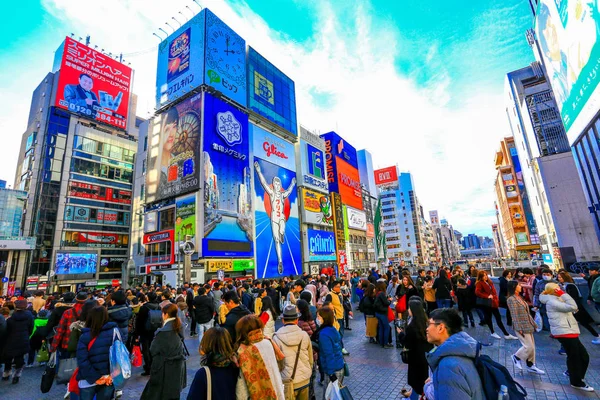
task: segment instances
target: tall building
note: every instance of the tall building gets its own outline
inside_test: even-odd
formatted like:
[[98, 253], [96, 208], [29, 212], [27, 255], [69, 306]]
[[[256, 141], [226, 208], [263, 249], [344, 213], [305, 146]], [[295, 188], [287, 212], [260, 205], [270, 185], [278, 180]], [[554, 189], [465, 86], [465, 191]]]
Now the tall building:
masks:
[[482, 248], [482, 244], [480, 239], [477, 235], [473, 234], [467, 234], [469, 235], [463, 237], [462, 240], [462, 244], [464, 249], [480, 249]]
[[539, 238], [536, 224], [532, 214], [529, 195], [526, 190], [520, 162], [513, 137], [508, 137], [501, 140], [500, 149], [496, 152], [495, 165], [497, 172], [495, 187], [497, 202], [501, 218], [501, 224], [508, 250], [509, 255], [516, 259], [529, 259], [531, 255], [540, 251]]
[[18, 286], [24, 284], [26, 278], [51, 274], [53, 289], [75, 290], [86, 282], [101, 286], [123, 281], [122, 268], [129, 258], [133, 167], [137, 146], [137, 131], [142, 119], [135, 117], [137, 98], [131, 91], [133, 70], [123, 64], [70, 38], [66, 38], [55, 54], [54, 66], [34, 91], [26, 130], [22, 139], [14, 187], [28, 192], [23, 221], [23, 235], [36, 237], [35, 249], [10, 272]]
[[376, 241], [374, 223], [374, 219], [376, 212], [378, 201], [378, 192], [374, 177], [374, 172], [372, 160], [372, 156], [369, 151], [364, 149], [357, 152], [359, 172], [361, 182], [364, 208], [367, 220], [367, 257], [369, 261], [369, 267], [373, 268], [377, 266]]

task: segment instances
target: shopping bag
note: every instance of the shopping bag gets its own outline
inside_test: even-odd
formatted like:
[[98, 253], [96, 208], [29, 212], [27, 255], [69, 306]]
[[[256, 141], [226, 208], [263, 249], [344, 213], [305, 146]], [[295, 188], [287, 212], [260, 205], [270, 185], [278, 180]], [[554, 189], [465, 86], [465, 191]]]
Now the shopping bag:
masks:
[[40, 389], [42, 393], [48, 393], [52, 386], [55, 377], [56, 371], [56, 351], [50, 355], [50, 356], [47, 364], [41, 378]]
[[330, 382], [328, 386], [327, 387], [325, 394], [325, 400], [343, 400], [342, 396], [340, 392], [340, 388], [337, 380], [333, 382]]
[[142, 366], [142, 361], [143, 363], [141, 350], [139, 345], [134, 345], [132, 351], [132, 366], [134, 367], [138, 367]]
[[131, 378], [131, 362], [129, 353], [126, 348], [126, 347], [122, 341], [120, 333], [118, 329], [114, 327], [113, 334], [113, 342], [109, 350], [110, 374], [116, 389], [119, 389], [123, 387], [127, 379]]
[[41, 363], [48, 362], [50, 356], [48, 351], [47, 344], [44, 342], [41, 347], [36, 357], [36, 362]]
[[395, 316], [394, 311], [393, 309], [388, 307], [388, 320], [389, 322], [393, 322], [395, 320]]
[[535, 318], [534, 321], [536, 324], [537, 325], [536, 332], [540, 332], [542, 330], [543, 326], [543, 322], [541, 314], [539, 310], [537, 310], [535, 314]]
[[367, 316], [366, 319], [366, 337], [368, 337], [373, 338], [377, 336], [377, 332], [378, 322], [377, 318], [373, 316]]
[[342, 400], [354, 400], [347, 386], [344, 386], [340, 388], [340, 393]]
[[75, 394], [79, 395], [80, 393], [80, 389], [78, 383], [77, 377], [78, 371], [78, 367], [73, 373], [73, 374], [70, 379], [68, 385], [68, 391]]
[[56, 374], [56, 382], [59, 384], [67, 384], [70, 380], [74, 372], [78, 366], [77, 358], [70, 358], [66, 359], [62, 359], [58, 361], [58, 370]]
[[395, 307], [395, 311], [399, 314], [400, 314], [404, 313], [407, 309], [407, 302], [406, 295], [403, 295], [397, 302]]

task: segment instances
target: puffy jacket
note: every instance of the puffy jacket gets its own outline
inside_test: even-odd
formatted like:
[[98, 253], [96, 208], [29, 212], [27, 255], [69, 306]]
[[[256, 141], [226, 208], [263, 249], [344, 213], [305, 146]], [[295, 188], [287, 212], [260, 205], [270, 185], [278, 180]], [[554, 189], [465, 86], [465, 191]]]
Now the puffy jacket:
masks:
[[495, 288], [493, 283], [488, 278], [488, 282], [481, 280], [476, 283], [475, 291], [475, 295], [480, 298], [487, 299], [492, 294], [492, 308], [499, 308], [499, 299]]
[[580, 332], [578, 324], [573, 314], [577, 309], [577, 305], [574, 299], [569, 295], [565, 293], [559, 297], [549, 294], [540, 294], [539, 299], [541, 303], [546, 305], [546, 309], [552, 335], [557, 336], [579, 334]]
[[235, 326], [240, 319], [245, 316], [251, 314], [251, 313], [244, 305], [240, 304], [239, 306], [229, 310], [224, 323], [221, 325], [226, 329], [227, 329], [230, 334], [233, 343], [236, 343], [237, 337], [235, 330]]
[[193, 301], [193, 305], [194, 311], [195, 321], [200, 324], [204, 324], [210, 322], [212, 319], [215, 311], [213, 299], [212, 299], [206, 295], [196, 296]]
[[436, 290], [436, 299], [451, 299], [450, 291], [452, 290], [452, 284], [450, 280], [451, 279], [447, 279], [439, 277], [435, 279], [432, 287]]
[[485, 396], [483, 391], [482, 384], [474, 363], [477, 347], [477, 341], [464, 332], [460, 332], [451, 336], [441, 345], [426, 355], [428, 363], [433, 372], [432, 379], [435, 390], [435, 400], [449, 399], [456, 400], [484, 400]]
[[135, 330], [136, 334], [148, 338], [153, 338], [154, 336], [155, 330], [149, 331], [146, 328], [146, 323], [149, 317], [149, 310], [159, 310], [159, 304], [153, 303], [148, 302], [141, 306], [135, 321]]
[[383, 314], [387, 315], [388, 313], [387, 308], [389, 307], [390, 303], [390, 302], [387, 298], [385, 292], [380, 292], [376, 297], [374, 304], [374, 309], [375, 313]]
[[368, 316], [374, 316], [375, 314], [375, 310], [374, 305], [375, 299], [372, 297], [364, 296], [359, 304], [359, 310], [364, 314]]
[[323, 327], [319, 332], [319, 359], [321, 362], [321, 367], [325, 374], [330, 375], [344, 368], [344, 361], [342, 352], [341, 337], [338, 331], [332, 326]]
[[108, 308], [108, 315], [109, 321], [115, 322], [119, 329], [123, 342], [126, 343], [128, 336], [128, 327], [129, 321], [132, 317], [133, 313], [132, 309], [126, 305], [115, 305]]
[[54, 335], [54, 329], [58, 326], [63, 315], [65, 311], [73, 307], [74, 303], [66, 303], [58, 302], [55, 306], [50, 315], [48, 319], [47, 330], [50, 336]]
[[331, 305], [334, 311], [335, 317], [338, 321], [339, 320], [344, 318], [344, 313], [342, 295], [332, 291], [327, 295], [326, 300], [327, 301], [331, 302]]
[[34, 323], [34, 319], [32, 313], [27, 310], [15, 310], [11, 317], [6, 322], [6, 338], [3, 349], [3, 354], [5, 358], [10, 358], [26, 354], [30, 351], [30, 342], [29, 337], [33, 331]]
[[92, 339], [90, 329], [88, 328], [83, 328], [81, 337], [78, 343], [76, 355], [79, 369], [77, 380], [85, 380], [89, 383], [93, 383], [101, 377], [110, 373], [109, 349], [113, 342], [113, 330], [119, 326], [114, 322], [107, 322], [102, 328], [94, 343], [88, 351], [88, 345]]
[[534, 289], [533, 305], [536, 307], [540, 307], [541, 303], [541, 302], [539, 298], [542, 292], [545, 290], [545, 286], [549, 283], [558, 283], [557, 281], [552, 279], [550, 280], [545, 280], [541, 279], [536, 282]]
[[280, 328], [273, 337], [273, 341], [278, 345], [285, 355], [284, 363], [285, 363], [284, 369], [281, 371], [282, 379], [291, 379], [296, 358], [296, 354], [300, 344], [300, 351], [295, 375], [293, 383], [296, 388], [300, 388], [310, 383], [310, 378], [312, 374], [314, 360], [312, 346], [310, 338], [307, 333], [303, 331], [300, 327], [295, 324], [288, 324]]

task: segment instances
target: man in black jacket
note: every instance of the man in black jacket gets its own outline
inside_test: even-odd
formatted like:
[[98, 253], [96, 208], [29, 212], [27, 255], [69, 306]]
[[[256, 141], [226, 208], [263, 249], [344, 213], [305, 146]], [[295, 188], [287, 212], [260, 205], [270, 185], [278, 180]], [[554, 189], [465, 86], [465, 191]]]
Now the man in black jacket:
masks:
[[155, 292], [149, 292], [147, 296], [148, 297], [148, 301], [140, 307], [136, 321], [136, 325], [135, 330], [140, 339], [140, 344], [144, 363], [142, 376], [146, 376], [150, 375], [152, 360], [150, 352], [150, 347], [152, 343], [156, 329], [148, 329], [147, 324], [150, 310], [160, 310], [160, 308], [157, 300], [157, 296]]
[[186, 296], [186, 302], [190, 316], [191, 320], [190, 336], [193, 337], [197, 336], [197, 332], [196, 328], [197, 322], [195, 317], [194, 306], [194, 300], [197, 295], [198, 297], [198, 292], [199, 284], [195, 282], [192, 287], [187, 289]]
[[226, 317], [225, 323], [223, 324], [223, 328], [227, 329], [232, 339], [232, 343], [235, 343], [237, 341], [237, 337], [236, 333], [235, 326], [240, 319], [245, 316], [251, 314], [251, 313], [244, 305], [240, 303], [240, 299], [235, 291], [228, 291], [223, 295], [222, 299], [229, 311]]
[[[198, 295], [193, 299], [194, 319], [198, 326], [197, 330], [200, 342], [201, 341], [204, 333], [209, 329], [213, 327], [213, 317], [215, 312], [213, 300], [206, 295], [206, 291], [203, 287], [198, 289]], [[196, 332], [196, 327], [192, 327]]]
[[56, 303], [55, 307], [50, 316], [47, 323], [46, 330], [48, 333], [48, 337], [54, 336], [54, 330], [59, 324], [63, 314], [67, 310], [73, 307], [73, 305], [75, 298], [75, 293], [71, 292], [68, 292], [63, 295], [62, 300], [60, 300]]
[[592, 287], [596, 279], [600, 278], [599, 267], [596, 265], [591, 265], [588, 269], [589, 273], [589, 277], [582, 273], [580, 276], [586, 280], [588, 285], [588, 295], [587, 300], [588, 304], [592, 305], [592, 303], [600, 314], [600, 308], [594, 301], [591, 295], [592, 291]]
[[112, 293], [110, 300], [111, 304], [108, 308], [108, 315], [109, 321], [115, 322], [119, 329], [123, 343], [127, 343], [128, 335], [128, 325], [133, 313], [131, 308], [126, 303], [127, 299], [124, 290], [119, 290]]

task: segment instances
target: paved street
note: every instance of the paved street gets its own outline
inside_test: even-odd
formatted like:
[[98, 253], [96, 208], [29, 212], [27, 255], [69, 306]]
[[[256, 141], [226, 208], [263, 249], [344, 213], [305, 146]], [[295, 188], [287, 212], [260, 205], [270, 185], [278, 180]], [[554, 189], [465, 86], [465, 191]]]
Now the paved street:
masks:
[[[407, 366], [402, 363], [399, 351], [392, 349], [385, 350], [376, 345], [369, 344], [364, 337], [363, 315], [357, 312], [355, 318], [351, 323], [352, 331], [345, 332], [345, 344], [351, 355], [346, 358], [349, 364], [351, 376], [345, 380], [355, 399], [400, 399], [399, 393], [406, 381]], [[546, 331], [535, 335], [537, 347], [537, 366], [546, 371], [546, 375], [540, 376], [527, 373], [515, 373], [509, 357], [520, 347], [519, 341], [494, 340], [492, 345], [484, 348], [484, 352], [507, 366], [517, 379], [527, 390], [529, 399], [575, 399], [600, 398], [599, 393], [583, 393], [571, 388], [566, 377], [562, 374], [566, 367], [565, 363], [566, 357], [558, 354], [559, 345], [557, 341], [550, 339]], [[43, 369], [38, 367], [25, 370], [19, 385], [13, 385], [8, 382], [0, 382], [0, 399], [18, 399], [22, 400], [39, 399], [61, 399], [66, 390], [64, 385], [55, 385], [48, 394], [41, 394], [39, 390], [40, 377]], [[586, 379], [589, 384], [600, 391], [600, 346], [591, 345], [592, 336], [586, 331], [582, 331], [581, 339], [590, 354], [590, 366]], [[140, 376], [141, 368], [137, 368], [125, 389], [123, 399], [139, 399], [147, 379]], [[199, 354], [195, 351], [199, 341], [189, 338], [186, 342], [192, 355], [188, 361], [188, 386], [192, 381], [199, 364]], [[484, 343], [490, 341], [487, 328], [477, 326], [477, 328], [468, 328], [467, 332]], [[321, 398], [322, 388], [317, 384], [317, 399]], [[188, 393], [185, 389], [182, 398]]]

